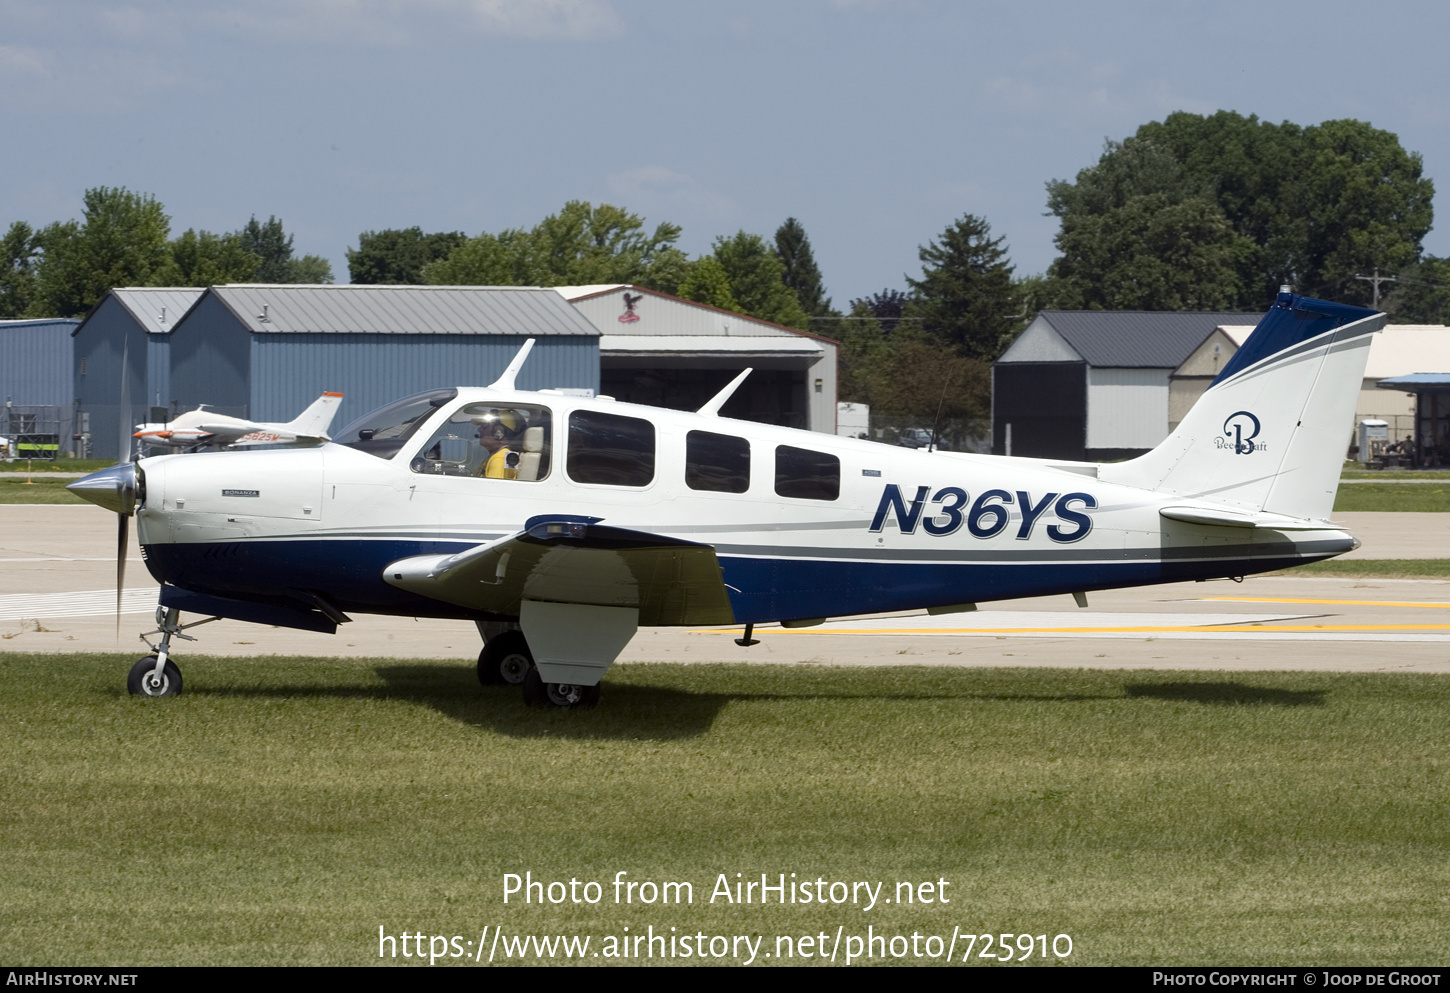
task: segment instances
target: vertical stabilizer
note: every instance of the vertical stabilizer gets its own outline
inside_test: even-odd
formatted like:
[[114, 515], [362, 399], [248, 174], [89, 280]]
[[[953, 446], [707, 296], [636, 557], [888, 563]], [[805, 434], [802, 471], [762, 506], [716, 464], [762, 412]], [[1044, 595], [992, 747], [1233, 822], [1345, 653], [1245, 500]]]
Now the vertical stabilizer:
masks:
[[328, 438], [327, 432], [343, 398], [343, 393], [325, 393], [285, 427], [300, 438]]
[[1376, 311], [1283, 293], [1169, 438], [1152, 451], [1132, 461], [1100, 467], [1100, 478], [1190, 499], [1201, 499], [1253, 512], [1262, 511], [1301, 519], [1327, 520], [1331, 511], [1373, 333], [1382, 329], [1387, 317]]

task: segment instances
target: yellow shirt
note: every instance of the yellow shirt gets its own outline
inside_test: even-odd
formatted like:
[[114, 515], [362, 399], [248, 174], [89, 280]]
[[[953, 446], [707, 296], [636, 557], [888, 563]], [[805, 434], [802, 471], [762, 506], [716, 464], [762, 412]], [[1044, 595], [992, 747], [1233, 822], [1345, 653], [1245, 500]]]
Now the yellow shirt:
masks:
[[510, 467], [506, 464], [508, 456], [512, 454], [509, 448], [505, 447], [497, 450], [488, 458], [483, 476], [489, 478], [517, 479], [517, 467]]

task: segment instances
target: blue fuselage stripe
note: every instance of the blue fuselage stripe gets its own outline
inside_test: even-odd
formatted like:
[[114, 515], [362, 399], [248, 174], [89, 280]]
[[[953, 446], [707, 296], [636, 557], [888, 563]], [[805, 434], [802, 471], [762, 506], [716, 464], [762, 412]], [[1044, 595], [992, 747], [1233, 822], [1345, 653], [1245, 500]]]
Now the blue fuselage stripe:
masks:
[[[846, 561], [795, 556], [719, 556], [736, 622], [760, 623], [784, 619], [839, 616], [1250, 574], [1292, 566], [1347, 550], [1347, 546], [1305, 555], [1286, 543], [1246, 545], [1240, 557], [1186, 558], [1165, 554], [1163, 558], [1102, 561], [1025, 559], [1021, 561], [957, 562]], [[152, 544], [145, 547], [147, 566], [157, 581], [202, 594], [267, 603], [306, 599], [294, 591], [321, 592], [343, 612], [475, 619], [486, 615], [402, 590], [385, 583], [381, 575], [388, 564], [409, 556], [458, 552], [459, 542], [419, 540], [333, 540], [298, 540]]]

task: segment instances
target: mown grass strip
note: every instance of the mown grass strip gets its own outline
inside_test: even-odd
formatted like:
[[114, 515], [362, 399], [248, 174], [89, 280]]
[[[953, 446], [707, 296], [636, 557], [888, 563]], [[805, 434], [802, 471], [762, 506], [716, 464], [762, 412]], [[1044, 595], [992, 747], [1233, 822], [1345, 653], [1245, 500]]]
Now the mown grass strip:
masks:
[[24, 479], [0, 478], [0, 504], [82, 504], [87, 503], [64, 488], [74, 480], [67, 478], [56, 479], [36, 474], [30, 482]]
[[1450, 479], [1443, 485], [1432, 484], [1408, 485], [1389, 483], [1369, 483], [1340, 486], [1337, 491], [1334, 512], [1450, 512]]
[[1450, 579], [1450, 559], [1333, 559], [1307, 564], [1271, 574], [1281, 576], [1316, 576], [1358, 578], [1424, 579], [1439, 580]]
[[[611, 671], [597, 710], [529, 711], [513, 689], [478, 687], [469, 663], [272, 658], [184, 660], [187, 695], [163, 702], [131, 699], [119, 689], [130, 657], [0, 655], [0, 719], [8, 734], [0, 769], [0, 943], [12, 961], [64, 964], [366, 964], [378, 961], [378, 929], [476, 937], [485, 924], [527, 934], [606, 934], [685, 933], [777, 935], [953, 933], [1071, 934], [1076, 964], [1441, 964], [1450, 848], [1450, 747], [1444, 735], [1450, 679], [1420, 675], [629, 665]], [[739, 878], [885, 882], [948, 882], [948, 903], [732, 905], [710, 893]], [[600, 904], [502, 904], [503, 874], [528, 872], [535, 880], [603, 883]], [[623, 870], [626, 880], [691, 883], [692, 904], [614, 904], [612, 881]]]

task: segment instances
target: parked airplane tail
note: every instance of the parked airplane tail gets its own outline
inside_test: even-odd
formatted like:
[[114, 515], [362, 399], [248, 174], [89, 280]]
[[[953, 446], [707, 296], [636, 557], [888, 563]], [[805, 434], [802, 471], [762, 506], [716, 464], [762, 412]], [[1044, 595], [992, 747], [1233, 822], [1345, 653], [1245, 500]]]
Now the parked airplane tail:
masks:
[[344, 394], [327, 392], [317, 399], [296, 418], [285, 427], [299, 437], [328, 439], [327, 432], [343, 398]]
[[1283, 293], [1168, 439], [1147, 454], [1127, 462], [1100, 467], [1101, 479], [1227, 507], [1250, 514], [1267, 514], [1302, 520], [1327, 520], [1331, 512], [1372, 337], [1387, 321], [1378, 311]]

